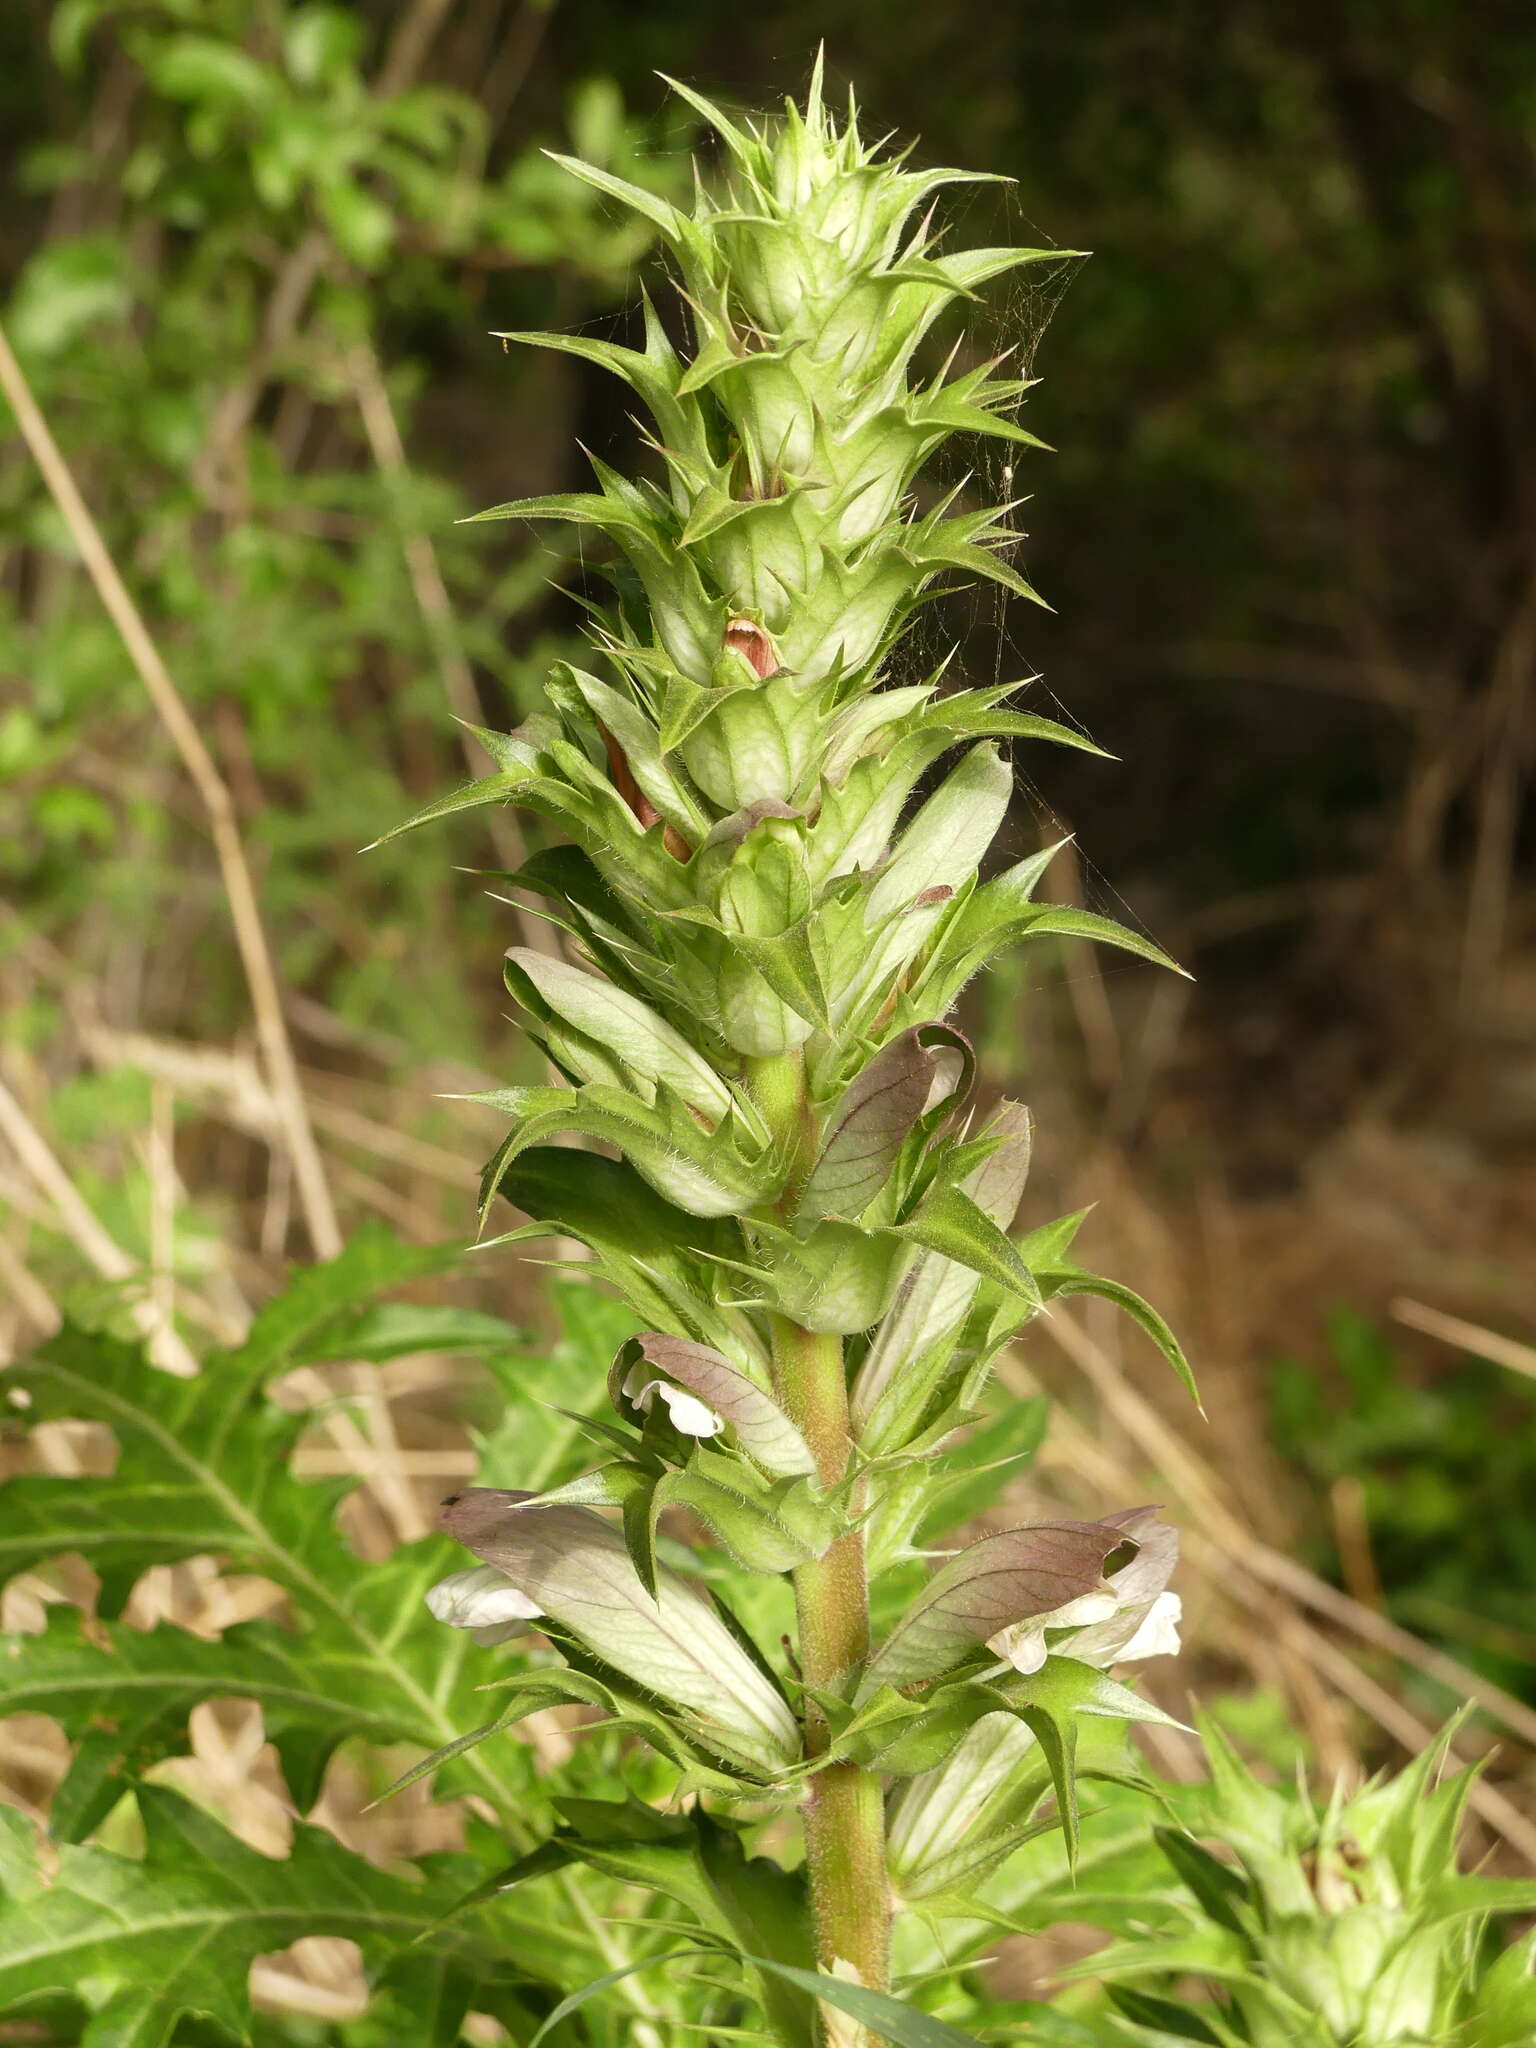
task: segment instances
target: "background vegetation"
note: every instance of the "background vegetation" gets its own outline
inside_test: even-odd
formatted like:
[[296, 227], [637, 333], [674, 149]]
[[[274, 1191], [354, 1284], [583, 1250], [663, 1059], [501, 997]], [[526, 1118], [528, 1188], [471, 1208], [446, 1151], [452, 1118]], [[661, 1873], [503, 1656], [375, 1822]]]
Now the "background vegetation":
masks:
[[[968, 198], [973, 219], [1094, 252], [1065, 293], [1004, 300], [995, 345], [1039, 359], [1031, 425], [1061, 451], [1029, 465], [1029, 570], [1054, 616], [962, 597], [929, 630], [979, 680], [1041, 670], [1037, 707], [1063, 706], [1125, 765], [1054, 758], [1048, 788], [1020, 785], [1018, 847], [1076, 828], [1079, 895], [1151, 931], [1197, 973], [1193, 991], [1074, 952], [1069, 978], [989, 988], [972, 1018], [991, 1076], [1035, 1101], [1055, 1208], [1096, 1201], [1087, 1254], [1158, 1296], [1199, 1364], [1215, 1423], [1190, 1425], [1113, 1322], [1056, 1317], [1011, 1372], [1056, 1401], [1029, 1493], [1079, 1506], [1158, 1479], [1186, 1533], [1196, 1654], [1154, 1689], [1174, 1709], [1195, 1687], [1261, 1757], [1387, 1761], [1471, 1691], [1489, 1708], [1462, 1746], [1504, 1745], [1475, 1808], [1491, 1848], [1530, 1857], [1536, 1370], [1536, 905], [1528, 815], [1536, 651], [1536, 29], [1499, 0], [1142, 6], [1102, 0], [892, 11], [858, 0], [727, 13], [694, 0], [435, 0], [342, 7], [274, 0], [28, 1], [0, 18], [3, 327], [208, 758], [199, 781], [124, 646], [26, 446], [0, 454], [0, 870], [8, 912], [0, 945], [0, 1343], [20, 1352], [61, 1312], [230, 1341], [281, 1272], [372, 1216], [419, 1242], [464, 1232], [489, 1125], [444, 1094], [514, 1077], [496, 962], [521, 914], [473, 872], [517, 865], [510, 826], [356, 849], [460, 774], [469, 745], [452, 716], [511, 724], [579, 629], [587, 565], [523, 529], [452, 524], [483, 503], [580, 485], [581, 455], [631, 444], [621, 391], [572, 359], [502, 354], [489, 331], [549, 325], [631, 334], [637, 234], [538, 153], [564, 146], [667, 190], [684, 180], [692, 126], [654, 67], [753, 103], [800, 85], [817, 37], [873, 114], [936, 159], [1008, 171], [1016, 185]], [[377, 1557], [467, 1465], [463, 1420], [489, 1416], [485, 1380], [430, 1350], [375, 1367], [309, 1367], [361, 1391], [361, 1420], [304, 1439], [298, 1470], [365, 1473], [352, 1535]], [[195, 1715], [192, 1778], [262, 1847], [287, 1825], [260, 1720], [227, 1705]], [[271, 1587], [176, 1567], [144, 1582], [137, 1609], [224, 1625], [260, 1611]], [[331, 1824], [389, 1848], [434, 1846], [447, 1808], [398, 1807], [363, 1823], [356, 1763], [326, 1780]], [[540, 1274], [498, 1254], [452, 1293], [547, 1333]], [[35, 1714], [5, 1723], [14, 1797], [41, 1804], [63, 1767], [56, 1725]], [[345, 1954], [313, 1949], [271, 1971], [275, 2001], [350, 1997]], [[274, 973], [231, 908], [231, 859], [249, 864]], [[59, 1424], [26, 1454], [91, 1468], [91, 1431]], [[22, 1581], [6, 1620], [30, 1627], [61, 1587]], [[1061, 1961], [1028, 1943], [1003, 1966], [1026, 1989]]]

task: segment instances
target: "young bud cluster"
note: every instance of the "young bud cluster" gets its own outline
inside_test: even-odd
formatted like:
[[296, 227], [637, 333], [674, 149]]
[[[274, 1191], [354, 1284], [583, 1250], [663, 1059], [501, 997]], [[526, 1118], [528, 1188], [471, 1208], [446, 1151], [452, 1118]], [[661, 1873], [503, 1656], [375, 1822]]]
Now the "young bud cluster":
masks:
[[[1536, 2039], [1536, 1942], [1529, 1934], [1506, 1949], [1487, 1937], [1495, 1915], [1536, 1910], [1536, 1881], [1465, 1876], [1457, 1868], [1458, 1838], [1474, 1771], [1442, 1777], [1454, 1723], [1395, 1778], [1376, 1779], [1350, 1796], [1340, 1785], [1321, 1809], [1305, 1794], [1262, 1784], [1243, 1766], [1219, 1728], [1202, 1727], [1212, 1777], [1196, 1817], [1197, 1831], [1225, 1842], [1234, 1860], [1220, 1861], [1191, 1837], [1164, 1831], [1158, 1836], [1193, 1902], [1189, 1930], [1162, 1942], [1122, 1943], [1095, 1959], [1095, 1972], [1129, 1987], [1123, 2009], [1148, 2024], [1126, 2027], [1124, 2039], [1158, 2044], [1176, 2037], [1241, 2042], [1256, 2048], [1436, 2048], [1453, 2043], [1508, 2048]], [[1194, 1975], [1221, 1986], [1220, 2003], [1187, 2008], [1174, 1995]]]

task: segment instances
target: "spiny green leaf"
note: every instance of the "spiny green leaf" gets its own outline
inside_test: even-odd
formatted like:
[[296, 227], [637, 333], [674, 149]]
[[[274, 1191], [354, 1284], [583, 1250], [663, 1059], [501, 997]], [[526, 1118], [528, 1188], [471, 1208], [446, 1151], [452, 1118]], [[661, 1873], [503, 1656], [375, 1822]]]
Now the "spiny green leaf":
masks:
[[752, 500], [732, 497], [724, 489], [712, 488], [700, 493], [693, 506], [679, 539], [679, 547], [690, 547], [718, 532], [723, 528], [749, 518], [782, 520], [786, 506], [797, 493], [787, 492], [777, 498]]
[[1187, 971], [1151, 941], [1112, 920], [1095, 913], [1068, 905], [1041, 906], [1019, 935], [1027, 937], [1056, 936], [1089, 938], [1115, 946], [1189, 979]]
[[651, 1184], [681, 1208], [709, 1220], [742, 1213], [772, 1194], [779, 1173], [770, 1160], [746, 1162], [726, 1127], [706, 1132], [680, 1099], [658, 1089], [656, 1103], [647, 1103], [616, 1086], [590, 1083], [576, 1089], [543, 1087], [491, 1090], [472, 1098], [516, 1118], [515, 1127], [486, 1165], [481, 1181], [481, 1214], [488, 1212], [511, 1164], [525, 1151], [558, 1134], [579, 1134], [614, 1144]]
[[418, 1729], [403, 1727], [399, 1705], [384, 1685], [376, 1698], [358, 1680], [340, 1686], [334, 1660], [314, 1655], [296, 1632], [258, 1623], [236, 1627], [211, 1641], [165, 1623], [149, 1631], [100, 1622], [88, 1631], [78, 1610], [58, 1607], [43, 1635], [0, 1637], [0, 1716], [27, 1712], [51, 1715], [76, 1744], [70, 1768], [50, 1807], [50, 1827], [59, 1840], [83, 1840], [122, 1794], [124, 1769], [140, 1769], [185, 1746], [188, 1717], [200, 1702], [232, 1696], [260, 1704], [266, 1733], [284, 1757], [293, 1798], [302, 1812], [313, 1803], [326, 1757], [339, 1742], [353, 1737], [386, 1744]]
[[1044, 598], [998, 553], [996, 545], [983, 545], [990, 535], [995, 541], [1019, 537], [988, 524], [994, 515], [990, 511], [978, 518], [975, 514], [922, 522], [903, 540], [903, 551], [916, 566], [932, 574], [950, 568], [996, 582], [1015, 594], [1051, 610]]
[[[485, 1718], [473, 1688], [490, 1667], [466, 1634], [433, 1622], [423, 1603], [427, 1588], [463, 1563], [456, 1548], [438, 1536], [399, 1547], [388, 1560], [363, 1567], [335, 1524], [335, 1508], [355, 1481], [304, 1483], [292, 1476], [287, 1459], [308, 1418], [268, 1399], [265, 1382], [299, 1365], [334, 1356], [392, 1355], [426, 1336], [470, 1335], [456, 1312], [365, 1308], [368, 1292], [445, 1264], [445, 1247], [408, 1248], [371, 1229], [328, 1266], [308, 1270], [256, 1320], [246, 1344], [189, 1380], [156, 1370], [137, 1349], [69, 1328], [10, 1372], [32, 1397], [29, 1423], [72, 1417], [106, 1423], [119, 1447], [112, 1475], [22, 1475], [8, 1484], [0, 1579], [77, 1552], [101, 1575], [100, 1612], [110, 1623], [134, 1583], [148, 1568], [210, 1553], [227, 1568], [275, 1581], [294, 1612], [291, 1631], [258, 1626], [231, 1632], [227, 1660], [168, 1626], [146, 1635], [112, 1629], [97, 1641], [74, 1637], [63, 1619], [5, 1677], [57, 1688], [57, 1710], [72, 1719], [83, 1740], [64, 1805], [71, 1827], [88, 1825], [126, 1757], [142, 1765], [184, 1745], [185, 1714], [201, 1698], [244, 1694], [262, 1701], [272, 1736], [301, 1805], [313, 1797], [326, 1761], [340, 1740], [407, 1741], [433, 1751]], [[514, 1749], [471, 1759], [464, 1779], [500, 1807], [515, 1806], [529, 1777], [525, 1753]], [[94, 1672], [104, 1699], [120, 1684], [128, 1696], [115, 1733], [88, 1714]], [[506, 1327], [492, 1326], [505, 1355]]]
[[[371, 1343], [386, 1325], [378, 1319], [417, 1313], [425, 1319], [463, 1317], [466, 1310], [379, 1305], [375, 1298], [388, 1288], [453, 1269], [463, 1253], [462, 1241], [425, 1245], [409, 1245], [384, 1226], [370, 1222], [357, 1229], [337, 1258], [322, 1264], [292, 1269], [282, 1292], [261, 1308], [238, 1350], [221, 1358], [220, 1372], [238, 1369], [242, 1377], [359, 1353], [343, 1347]], [[509, 1330], [502, 1324], [499, 1337], [503, 1342]], [[417, 1349], [437, 1348], [425, 1341]]]
[[1147, 1333], [1173, 1369], [1197, 1408], [1204, 1413], [1193, 1371], [1174, 1334], [1162, 1316], [1136, 1292], [1124, 1284], [1064, 1264], [1037, 1268], [1036, 1277], [1046, 1300], [1060, 1295], [1085, 1294], [1109, 1301], [1119, 1307]]
[[1166, 1999], [1125, 1987], [1110, 1986], [1107, 1993], [1115, 2008], [1139, 2027], [1165, 2036], [1221, 2048], [1224, 2039], [1232, 2038], [1224, 2032], [1218, 2035], [1195, 2010]]
[[738, 162], [751, 165], [762, 155], [761, 146], [744, 132], [714, 103], [686, 83], [664, 72], [658, 74], [666, 85], [704, 118], [727, 145]]
[[407, 833], [455, 813], [511, 800], [527, 783], [528, 775], [499, 773], [472, 782], [427, 805], [403, 822], [389, 829], [362, 850], [372, 851]]
[[545, 151], [551, 161], [607, 196], [618, 200], [648, 220], [668, 239], [674, 241], [680, 240], [691, 224], [669, 202], [637, 185], [599, 167], [554, 151]]
[[1249, 1887], [1231, 1866], [1220, 1861], [1192, 1837], [1165, 1826], [1153, 1828], [1153, 1839], [1211, 1920], [1240, 1936], [1246, 1931], [1239, 1910], [1249, 1897]]
[[[163, 1788], [139, 1786], [135, 1793], [147, 1837], [142, 1863], [95, 1848], [63, 1847], [57, 1873], [47, 1887], [25, 1892], [0, 1909], [0, 2010], [24, 2012], [29, 2000], [68, 1985], [93, 2013], [80, 2040], [91, 2048], [162, 2048], [183, 2015], [203, 2015], [241, 2039], [249, 2022], [247, 1975], [252, 1959], [308, 1936], [332, 1935], [354, 1940], [375, 1965], [426, 1930], [451, 1901], [453, 1885], [446, 1873], [418, 1882], [381, 1871], [319, 1828], [297, 1827], [291, 1856], [277, 1861], [253, 1851], [189, 1802]], [[478, 1973], [495, 1974], [495, 1950], [458, 1928], [440, 1936], [448, 1952], [475, 1957]], [[0, 1818], [24, 1860], [29, 1824], [7, 1809]]]
[[1089, 252], [1063, 249], [1016, 247], [983, 247], [939, 257], [933, 265], [956, 289], [968, 291], [1013, 268], [1040, 263], [1062, 263], [1082, 260]]
[[664, 373], [663, 366], [650, 356], [595, 337], [574, 333], [523, 331], [496, 332], [499, 340], [565, 352], [604, 368], [622, 378], [643, 399], [663, 429], [679, 418], [674, 389]]
[[[526, 1335], [500, 1316], [467, 1308], [440, 1304], [386, 1303], [336, 1317], [304, 1348], [308, 1364], [338, 1361], [378, 1364], [422, 1353], [499, 1353], [526, 1344]], [[462, 1257], [464, 1247], [454, 1246], [454, 1261]]]
[[1443, 1877], [1428, 1887], [1424, 1897], [1416, 1903], [1418, 1914], [1431, 1922], [1499, 1914], [1526, 1914], [1536, 1911], [1536, 1880], [1512, 1878], [1501, 1879], [1474, 1875], [1452, 1875]]
[[1075, 1865], [1080, 1843], [1080, 1819], [1076, 1786], [1077, 1725], [1072, 1713], [1059, 1713], [1046, 1706], [1026, 1706], [1019, 1709], [1019, 1716], [1034, 1734], [1050, 1771], [1056, 1795], [1058, 1815], [1069, 1863]]
[[1037, 1282], [1004, 1232], [958, 1187], [939, 1186], [929, 1191], [912, 1217], [894, 1227], [898, 1234], [939, 1253], [1000, 1286], [1032, 1306], [1038, 1306], [1042, 1298]]

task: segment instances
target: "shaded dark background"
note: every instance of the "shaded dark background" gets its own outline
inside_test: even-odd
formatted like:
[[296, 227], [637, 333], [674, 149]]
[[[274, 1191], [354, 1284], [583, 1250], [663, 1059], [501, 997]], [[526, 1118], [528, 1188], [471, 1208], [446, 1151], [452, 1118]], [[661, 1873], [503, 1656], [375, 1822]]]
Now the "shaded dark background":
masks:
[[[1193, 992], [1106, 959], [1004, 973], [970, 1000], [992, 1087], [1029, 1094], [1044, 1130], [1039, 1213], [1096, 1198], [1091, 1252], [1168, 1307], [1200, 1363], [1214, 1420], [1200, 1450], [1234, 1482], [1255, 1529], [1514, 1685], [1529, 1685], [1536, 1310], [1536, 916], [1528, 794], [1536, 716], [1536, 24], [1526, 7], [1479, 4], [1074, 4], [769, 7], [492, 0], [330, 9], [215, 0], [194, 8], [12, 5], [0, 21], [1, 261], [15, 346], [233, 791], [288, 993], [289, 1020], [345, 1219], [375, 1211], [416, 1235], [464, 1228], [480, 1125], [437, 1091], [521, 1072], [496, 985], [508, 916], [461, 870], [496, 862], [477, 826], [356, 858], [357, 847], [463, 772], [446, 701], [507, 724], [535, 701], [541, 667], [577, 633], [587, 567], [523, 526], [454, 527], [462, 512], [531, 491], [582, 487], [580, 443], [627, 462], [637, 447], [622, 388], [568, 359], [502, 352], [486, 330], [550, 325], [629, 333], [645, 240], [563, 180], [537, 146], [577, 147], [678, 192], [697, 125], [654, 76], [659, 68], [748, 107], [800, 90], [821, 37], [832, 77], [924, 157], [1008, 175], [956, 198], [957, 234], [1093, 251], [1050, 286], [1006, 287], [977, 319], [978, 345], [1034, 360], [1028, 423], [1058, 451], [1020, 462], [1026, 569], [1053, 611], [958, 597], [931, 631], [979, 679], [1041, 672], [1028, 702], [1064, 709], [1120, 759], [1022, 758], [1017, 839], [1077, 831], [1052, 886], [1150, 930], [1196, 972]], [[19, 447], [0, 467], [4, 955], [11, 1083], [120, 1242], [182, 1286], [188, 1313], [260, 1294], [306, 1236], [285, 1170], [239, 1077], [252, 1045], [247, 1004], [198, 810]], [[89, 1284], [77, 1244], [8, 1167], [5, 1241], [57, 1299]], [[1150, 1363], [1108, 1323], [1095, 1331], [1114, 1370], [1164, 1400]], [[410, 75], [399, 127], [358, 112], [395, 61]], [[176, 1172], [167, 1234], [155, 1132], [171, 1131]], [[306, 247], [313, 272], [292, 318], [275, 319]], [[533, 1309], [533, 1275], [491, 1281]], [[18, 1294], [6, 1341], [31, 1328]]]

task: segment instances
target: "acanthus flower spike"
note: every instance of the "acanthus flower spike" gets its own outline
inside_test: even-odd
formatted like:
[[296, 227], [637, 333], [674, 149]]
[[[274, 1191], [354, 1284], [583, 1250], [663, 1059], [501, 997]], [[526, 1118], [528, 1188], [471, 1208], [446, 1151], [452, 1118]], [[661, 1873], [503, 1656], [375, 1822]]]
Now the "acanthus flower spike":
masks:
[[[505, 1195], [531, 1219], [511, 1236], [563, 1233], [593, 1248], [593, 1273], [625, 1295], [639, 1322], [609, 1376], [613, 1418], [591, 1426], [611, 1458], [542, 1497], [472, 1493], [448, 1509], [448, 1528], [538, 1607], [556, 1648], [651, 1696], [634, 1721], [665, 1754], [800, 1802], [819, 1962], [878, 1990], [887, 1982], [890, 1902], [882, 1842], [882, 1777], [913, 1773], [959, 1737], [955, 1700], [1016, 1702], [1012, 1727], [1077, 1686], [1082, 1712], [1144, 1711], [1092, 1662], [1166, 1643], [1170, 1611], [1151, 1525], [1125, 1518], [1001, 1531], [946, 1562], [873, 1648], [867, 1571], [918, 1556], [925, 1511], [943, 1494], [944, 1449], [976, 1415], [998, 1350], [1058, 1293], [1095, 1291], [1119, 1302], [1188, 1374], [1175, 1342], [1145, 1302], [1068, 1262], [1075, 1216], [1014, 1232], [1031, 1147], [1028, 1113], [1016, 1104], [973, 1113], [974, 1053], [948, 1019], [961, 989], [1002, 946], [1089, 936], [1161, 962], [1151, 942], [1091, 914], [1034, 900], [1049, 848], [980, 878], [1013, 804], [1013, 746], [1093, 742], [1015, 702], [1027, 684], [970, 688], [942, 662], [925, 683], [900, 674], [900, 648], [919, 608], [957, 577], [1038, 602], [1016, 563], [1009, 505], [988, 504], [976, 480], [920, 491], [924, 467], [957, 435], [1037, 447], [1017, 416], [1030, 384], [960, 332], [929, 348], [940, 323], [960, 329], [986, 284], [1023, 265], [1061, 269], [1071, 251], [948, 245], [940, 218], [942, 189], [976, 174], [915, 168], [830, 110], [818, 66], [805, 106], [747, 125], [682, 88], [723, 145], [719, 179], [699, 174], [687, 208], [598, 166], [555, 160], [657, 234], [679, 285], [681, 345], [647, 299], [639, 349], [580, 334], [521, 336], [617, 375], [647, 411], [641, 474], [589, 455], [590, 488], [507, 502], [480, 517], [565, 521], [594, 538], [621, 596], [592, 610], [593, 669], [558, 663], [542, 709], [511, 735], [484, 734], [496, 773], [429, 808], [418, 823], [482, 803], [518, 803], [559, 835], [515, 879], [553, 902], [570, 957], [509, 953], [506, 985], [565, 1086], [505, 1087], [479, 1097], [512, 1123], [482, 1180], [483, 1208]], [[729, 1614], [667, 1564], [661, 1521], [686, 1509], [740, 1571], [794, 1574], [794, 1662], [774, 1677]]]

